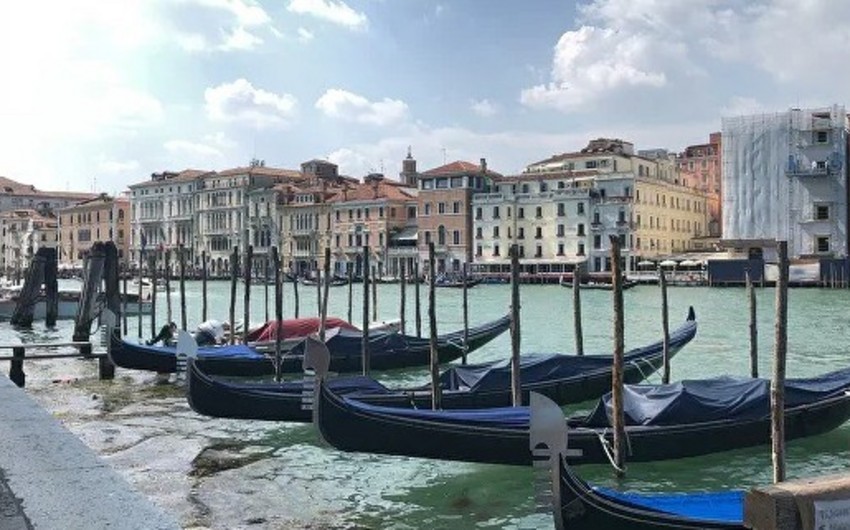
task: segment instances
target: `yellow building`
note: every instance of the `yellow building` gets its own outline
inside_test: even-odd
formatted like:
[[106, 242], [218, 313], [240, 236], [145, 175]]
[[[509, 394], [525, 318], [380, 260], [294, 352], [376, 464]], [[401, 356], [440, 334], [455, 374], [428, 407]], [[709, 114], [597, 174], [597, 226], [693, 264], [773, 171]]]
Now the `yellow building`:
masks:
[[112, 197], [104, 193], [93, 199], [59, 210], [59, 263], [62, 268], [82, 269], [84, 257], [96, 241], [113, 241], [118, 249], [119, 259], [123, 260], [128, 254], [130, 246], [130, 199], [124, 196]]

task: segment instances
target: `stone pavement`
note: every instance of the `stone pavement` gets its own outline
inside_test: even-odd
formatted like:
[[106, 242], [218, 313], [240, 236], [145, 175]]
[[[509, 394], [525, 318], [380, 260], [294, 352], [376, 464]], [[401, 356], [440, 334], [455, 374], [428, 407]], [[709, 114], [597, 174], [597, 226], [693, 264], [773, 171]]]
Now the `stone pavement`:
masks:
[[168, 530], [180, 528], [177, 522], [136, 491], [115, 471], [31, 398], [4, 376], [0, 374], [0, 530], [50, 530], [114, 528], [124, 530]]

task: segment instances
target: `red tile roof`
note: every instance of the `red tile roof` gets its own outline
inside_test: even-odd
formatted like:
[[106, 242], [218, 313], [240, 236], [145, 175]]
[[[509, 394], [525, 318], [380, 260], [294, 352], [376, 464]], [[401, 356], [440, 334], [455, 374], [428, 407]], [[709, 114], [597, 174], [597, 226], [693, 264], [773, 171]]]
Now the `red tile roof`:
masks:
[[479, 173], [481, 170], [481, 165], [459, 160], [423, 172], [423, 175], [447, 175], [456, 174]]
[[99, 196], [95, 193], [60, 191], [44, 191], [37, 189], [34, 185], [24, 184], [8, 178], [0, 176], [0, 194], [28, 195], [55, 198], [65, 198], [71, 200], [77, 199], [82, 200], [90, 199]]
[[350, 188], [346, 191], [341, 191], [330, 201], [335, 202], [364, 201], [382, 199], [402, 201], [415, 200], [417, 196], [414, 188], [406, 186], [394, 181], [381, 180], [375, 183], [362, 183]]

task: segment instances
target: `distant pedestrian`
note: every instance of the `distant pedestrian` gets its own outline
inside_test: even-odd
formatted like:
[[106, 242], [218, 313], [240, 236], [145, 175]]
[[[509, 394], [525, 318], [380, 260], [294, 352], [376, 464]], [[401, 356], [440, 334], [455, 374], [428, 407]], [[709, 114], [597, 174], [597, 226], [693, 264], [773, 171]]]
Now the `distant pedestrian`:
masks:
[[195, 338], [197, 345], [201, 346], [208, 345], [215, 345], [219, 344], [223, 341], [225, 332], [223, 324], [216, 320], [207, 320], [198, 326], [195, 333]]
[[148, 345], [154, 345], [162, 341], [162, 345], [168, 345], [173, 342], [177, 329], [176, 322], [170, 322], [162, 327], [158, 335], [145, 343]]

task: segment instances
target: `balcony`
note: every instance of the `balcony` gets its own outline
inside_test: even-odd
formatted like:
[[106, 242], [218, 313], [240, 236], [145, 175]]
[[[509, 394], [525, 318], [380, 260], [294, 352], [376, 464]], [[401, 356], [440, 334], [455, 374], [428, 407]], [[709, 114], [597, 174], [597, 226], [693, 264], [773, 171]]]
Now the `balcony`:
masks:
[[596, 231], [602, 230], [604, 228], [602, 223], [600, 222], [594, 222], [590, 223], [591, 230]]

